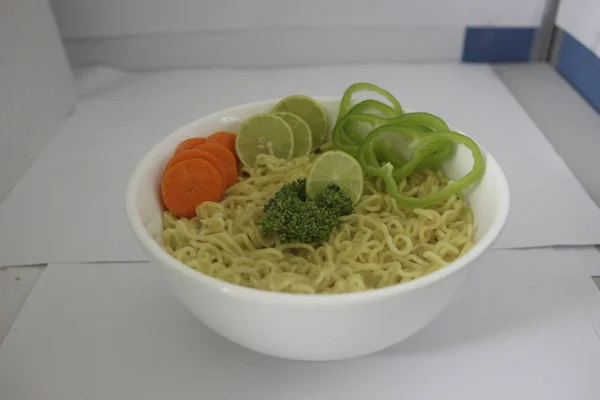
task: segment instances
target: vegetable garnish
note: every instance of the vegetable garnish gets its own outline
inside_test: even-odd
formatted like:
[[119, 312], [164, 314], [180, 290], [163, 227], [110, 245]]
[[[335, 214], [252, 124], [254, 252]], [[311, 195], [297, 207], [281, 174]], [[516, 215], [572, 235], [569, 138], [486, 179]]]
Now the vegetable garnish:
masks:
[[217, 157], [222, 163], [224, 168], [225, 173], [225, 177], [228, 187], [238, 182], [238, 174], [237, 163], [234, 154], [224, 146], [220, 144], [216, 143], [210, 143], [206, 142], [198, 145], [193, 148], [197, 150], [202, 150], [210, 153]]
[[[440, 118], [432, 114], [424, 112], [408, 113], [393, 119], [393, 123], [397, 125], [419, 130], [421, 133], [441, 131], [442, 132], [450, 130], [446, 123]], [[426, 157], [416, 170], [420, 170], [424, 168], [435, 167], [452, 155], [455, 149], [455, 144], [450, 141], [438, 141], [429, 145], [430, 151], [430, 155]]]
[[[378, 177], [383, 180], [390, 195], [394, 197], [399, 204], [413, 208], [429, 206], [448, 199], [454, 194], [463, 190], [480, 179], [485, 170], [485, 165], [483, 155], [479, 147], [470, 137], [454, 132], [438, 132], [434, 135], [428, 135], [416, 138], [416, 143], [421, 146], [416, 150], [412, 158], [402, 167], [396, 168], [389, 162], [382, 166], [376, 167], [371, 160], [373, 156], [373, 140], [383, 132], [391, 131], [410, 136], [415, 135], [405, 128], [392, 125], [383, 125], [371, 132], [362, 144], [358, 156], [359, 161], [369, 175]], [[451, 141], [457, 144], [461, 144], [468, 148], [472, 153], [474, 161], [472, 170], [456, 182], [452, 182], [434, 194], [426, 197], [416, 198], [404, 195], [399, 191], [397, 181], [409, 175], [427, 155], [427, 146], [440, 141]]]
[[343, 193], [349, 197], [353, 205], [359, 202], [363, 192], [363, 169], [357, 160], [345, 152], [337, 150], [332, 150], [323, 153], [314, 161], [306, 181], [306, 189], [308, 196], [314, 199], [328, 186], [335, 185], [340, 188]]
[[[390, 102], [391, 107], [381, 102], [374, 100], [370, 100], [373, 102], [380, 103], [378, 104], [392, 110], [394, 115], [403, 115], [403, 110], [400, 104], [392, 94], [384, 89], [369, 83], [360, 82], [352, 85], [346, 89], [340, 103], [338, 119], [346, 115], [352, 107], [352, 95], [356, 93], [364, 91], [377, 93]], [[378, 107], [381, 111], [381, 106]]]
[[[404, 113], [394, 97], [388, 92], [374, 85], [362, 83], [350, 86], [346, 91], [340, 105], [340, 114], [332, 133], [332, 138], [335, 148], [354, 156], [368, 175], [381, 178], [385, 182], [388, 192], [401, 204], [408, 207], [424, 207], [446, 200], [456, 193], [477, 182], [483, 175], [485, 168], [483, 154], [475, 142], [466, 136], [452, 131], [442, 119], [432, 114], [422, 112]], [[435, 194], [424, 198], [415, 198], [401, 194], [397, 184], [413, 172], [429, 168], [436, 168], [453, 155], [457, 144], [462, 144], [472, 152], [474, 160], [472, 171], [456, 182], [452, 182]], [[351, 95], [360, 90], [376, 92], [386, 98], [392, 106], [373, 100], [365, 100], [351, 107]], [[369, 133], [359, 132], [357, 127], [370, 126]]]
[[282, 243], [298, 242], [303, 243], [313, 243], [326, 240], [337, 225], [341, 216], [351, 214], [353, 210], [352, 200], [334, 185], [329, 186], [316, 196], [314, 200], [309, 198], [306, 192], [306, 182], [304, 178], [284, 185], [269, 201], [264, 208], [265, 215], [260, 224], [264, 232], [277, 234]]
[[[368, 83], [359, 83], [349, 87], [339, 105], [328, 100], [326, 109], [315, 99], [300, 95], [287, 96], [269, 110], [263, 109], [240, 122], [226, 122], [207, 138], [187, 139], [167, 165], [161, 186], [164, 205], [162, 241], [164, 249], [180, 262], [201, 273], [245, 287], [291, 293], [344, 293], [375, 289], [402, 283], [428, 274], [461, 257], [476, 241], [477, 228], [469, 202], [469, 193], [457, 193], [474, 184], [483, 176], [486, 162], [483, 152], [470, 137], [452, 131], [442, 118], [423, 112], [406, 112], [389, 92]], [[446, 166], [470, 167], [471, 157], [463, 157], [466, 149], [472, 154], [473, 166], [462, 178], [445, 175]], [[327, 119], [333, 107], [340, 109], [336, 120]], [[223, 131], [239, 125], [238, 131]], [[451, 159], [458, 148], [459, 158]], [[444, 223], [431, 225], [433, 219]], [[336, 123], [330, 133], [331, 122]]]
[[[390, 119], [386, 125], [381, 124], [387, 121], [382, 118], [370, 115], [362, 114], [350, 114], [342, 120], [358, 120], [371, 123], [374, 126], [378, 126], [358, 145], [349, 145], [345, 148], [351, 148], [352, 154], [356, 155], [365, 172], [373, 176], [373, 169], [379, 167], [379, 162], [377, 158], [376, 149], [373, 143], [379, 140], [379, 149], [384, 149], [383, 154], [390, 159], [383, 160], [394, 164], [394, 176], [396, 180], [401, 180], [417, 169], [423, 162], [433, 155], [441, 150], [440, 144], [445, 147], [447, 140], [434, 140], [426, 146], [420, 147], [416, 146], [419, 138], [430, 136], [437, 137], [436, 135], [428, 135], [420, 129], [416, 129], [405, 124], [397, 123], [397, 119]], [[409, 143], [408, 148], [414, 147], [412, 156], [407, 162], [399, 155], [392, 155], [389, 148], [396, 143]], [[368, 140], [369, 144], [369, 151], [358, 158], [360, 150]], [[382, 147], [382, 143], [386, 143], [387, 147]], [[385, 139], [381, 138], [384, 134], [387, 134]], [[336, 131], [334, 138], [339, 135]]]
[[206, 138], [202, 138], [196, 137], [195, 138], [191, 138], [183, 141], [183, 142], [179, 144], [175, 151], [175, 154], [179, 153], [183, 151], [191, 149], [196, 146], [198, 145], [206, 142]]
[[222, 145], [232, 152], [235, 156], [236, 151], [235, 148], [235, 143], [237, 135], [233, 133], [223, 131], [219, 131], [212, 134], [206, 139], [207, 142], [212, 143], [217, 143]]
[[161, 193], [163, 202], [168, 209], [179, 218], [189, 218], [193, 217], [197, 206], [206, 201], [218, 202], [222, 199], [223, 189], [222, 178], [218, 171], [212, 164], [205, 160], [197, 158], [192, 158], [178, 163], [174, 165], [166, 171], [163, 177], [161, 185]]
[[[341, 100], [337, 120], [331, 135], [331, 142], [325, 142], [328, 124], [326, 112], [315, 99], [302, 95], [288, 96], [275, 105], [270, 112], [250, 116], [241, 124], [238, 134], [220, 130], [206, 138], [190, 138], [180, 143], [165, 170], [163, 182], [170, 176], [169, 171], [180, 164], [195, 159], [207, 161], [220, 177], [223, 191], [238, 182], [238, 165], [253, 168], [257, 155], [268, 154], [286, 160], [316, 153], [322, 153], [313, 163], [305, 190], [313, 203], [319, 196], [334, 187], [356, 205], [362, 196], [363, 174], [382, 179], [389, 194], [405, 207], [424, 207], [446, 200], [456, 193], [477, 182], [483, 175], [485, 168], [484, 156], [475, 142], [466, 136], [452, 131], [443, 119], [426, 112], [405, 112], [396, 98], [385, 89], [369, 83], [359, 82], [348, 87]], [[438, 192], [423, 198], [407, 196], [400, 192], [397, 184], [414, 172], [438, 168], [454, 155], [457, 145], [464, 145], [472, 152], [474, 161], [472, 170], [456, 182], [451, 182]], [[353, 98], [358, 92], [368, 92], [382, 97], [383, 101], [368, 98], [357, 103]], [[192, 193], [195, 187], [187, 187]]]
[[302, 95], [293, 95], [285, 98], [275, 105], [272, 111], [273, 113], [288, 112], [296, 115], [306, 122], [310, 129], [312, 137], [312, 145], [314, 149], [321, 144], [327, 135], [329, 127], [327, 116], [322, 106], [315, 100], [310, 97]]
[[236, 141], [236, 149], [238, 156], [243, 164], [250, 168], [254, 167], [256, 157], [260, 154], [266, 154], [273, 155], [281, 159], [291, 159], [294, 148], [294, 138], [292, 129], [286, 121], [276, 114], [263, 113], [251, 116], [242, 123], [239, 130]]
[[228, 187], [226, 178], [227, 174], [224, 167], [223, 162], [220, 158], [206, 151], [202, 150], [194, 149], [183, 151], [174, 155], [165, 168], [165, 171], [168, 171], [172, 166], [177, 164], [180, 162], [190, 159], [198, 158], [207, 161], [214, 166], [222, 177], [222, 183], [223, 191], [225, 191]]
[[274, 114], [283, 119], [290, 127], [292, 131], [293, 141], [294, 143], [291, 158], [306, 156], [310, 154], [313, 148], [312, 141], [312, 135], [310, 127], [303, 119], [296, 115], [288, 112], [279, 112]]
[[[368, 99], [361, 102], [352, 107], [346, 115], [353, 114], [373, 114], [381, 117], [390, 118], [397, 116], [397, 112], [387, 105], [376, 100], [372, 100]], [[343, 128], [348, 137], [355, 142], [360, 142], [364, 136], [361, 130], [361, 126], [353, 121], [347, 121], [343, 126]]]

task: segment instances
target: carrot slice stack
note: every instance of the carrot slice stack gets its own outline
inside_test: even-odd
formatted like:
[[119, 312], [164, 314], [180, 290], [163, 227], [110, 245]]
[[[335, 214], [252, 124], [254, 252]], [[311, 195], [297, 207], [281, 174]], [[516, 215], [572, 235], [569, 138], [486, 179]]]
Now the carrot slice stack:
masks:
[[235, 142], [238, 135], [231, 133], [223, 131], [219, 131], [214, 133], [207, 138], [207, 142], [212, 143], [217, 143], [222, 145], [232, 152], [235, 156], [236, 151], [235, 146]]
[[224, 167], [226, 176], [227, 186], [230, 186], [238, 182], [238, 176], [237, 163], [234, 154], [224, 146], [220, 144], [216, 143], [210, 143], [206, 143], [200, 144], [194, 147], [194, 149], [201, 150], [208, 152], [214, 155], [219, 158], [222, 163]]
[[189, 138], [178, 145], [173, 156], [166, 165], [161, 184], [161, 195], [165, 207], [179, 218], [191, 218], [195, 216], [196, 207], [206, 201], [217, 202], [221, 201], [227, 188], [238, 182], [238, 166], [235, 148], [236, 134], [222, 131], [213, 133], [209, 138]]
[[207, 138], [207, 142], [212, 143], [217, 143], [223, 145], [233, 153], [236, 160], [236, 163], [239, 168], [240, 162], [237, 156], [236, 148], [235, 144], [237, 135], [233, 133], [223, 131], [219, 131], [214, 133]]
[[192, 138], [185, 140], [181, 143], [178, 146], [175, 151], [175, 154], [191, 149], [194, 147], [207, 141], [206, 138]]
[[215, 167], [221, 176], [222, 180], [222, 185], [223, 193], [227, 188], [226, 172], [222, 161], [218, 157], [204, 150], [191, 149], [189, 150], [183, 151], [174, 155], [168, 163], [165, 169], [167, 171], [173, 166], [181, 162], [191, 159], [199, 158], [209, 162], [209, 163]]
[[193, 158], [179, 162], [167, 170], [163, 177], [161, 185], [161, 193], [163, 202], [168, 209], [179, 218], [191, 218], [195, 216], [195, 210], [198, 205], [206, 201], [217, 202], [221, 200], [223, 192], [222, 178], [217, 169], [210, 163], [203, 159], [197, 158]]

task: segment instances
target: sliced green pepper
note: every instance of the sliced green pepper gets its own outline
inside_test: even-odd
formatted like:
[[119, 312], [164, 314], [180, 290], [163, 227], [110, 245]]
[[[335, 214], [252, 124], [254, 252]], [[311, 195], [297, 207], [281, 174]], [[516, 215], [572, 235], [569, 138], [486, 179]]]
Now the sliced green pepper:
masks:
[[[367, 114], [372, 115], [367, 111], [374, 110], [378, 111], [381, 115], [372, 114], [375, 116], [382, 118], [392, 118], [397, 116], [397, 112], [389, 106], [379, 101], [369, 99], [361, 102], [352, 107], [346, 114]], [[364, 138], [352, 127], [352, 121], [348, 121], [344, 127], [345, 134], [356, 143], [360, 143]]]
[[353, 122], [361, 122], [370, 124], [374, 128], [379, 125], [385, 123], [386, 119], [374, 115], [359, 113], [348, 113], [337, 122], [332, 133], [332, 138], [335, 148], [346, 152], [352, 155], [356, 158], [363, 139], [361, 136], [360, 140], [355, 140], [348, 135], [345, 129], [348, 123]]
[[[414, 112], [405, 114], [394, 119], [391, 123], [405, 125], [416, 126], [428, 129], [430, 131], [449, 131], [450, 129], [444, 120], [432, 114], [424, 112]], [[432, 150], [431, 155], [427, 157], [417, 169], [418, 170], [426, 168], [430, 168], [439, 164], [450, 157], [454, 153], [455, 145], [452, 141], [440, 141], [431, 144]]]
[[393, 133], [405, 139], [410, 143], [408, 147], [415, 147], [411, 158], [407, 161], [402, 160], [399, 156], [393, 158], [393, 162], [388, 160], [393, 166], [393, 178], [400, 181], [417, 169], [422, 162], [436, 150], [433, 144], [439, 142], [440, 139], [421, 145], [426, 137], [436, 138], [437, 136], [424, 134], [418, 130], [412, 129], [409, 127], [392, 124], [387, 124], [380, 126], [372, 131], [363, 141], [358, 151], [358, 160], [368, 174], [373, 176], [377, 176], [377, 172], [381, 167], [375, 153], [375, 144], [378, 138], [384, 133]]
[[[448, 127], [442, 119], [429, 113], [419, 112], [405, 114], [391, 118], [387, 117], [393, 115], [394, 110], [385, 104], [375, 100], [366, 100], [353, 107], [343, 118], [338, 121], [334, 130], [334, 142], [338, 148], [348, 152], [354, 156], [358, 147], [364, 138], [351, 127], [353, 122], [363, 122], [368, 123], [374, 128], [383, 124], [401, 125], [419, 132], [448, 131]], [[430, 154], [417, 169], [429, 168], [438, 165], [452, 155], [455, 148], [454, 143], [447, 141], [440, 141], [430, 145]], [[382, 159], [390, 162], [397, 167], [401, 167], [405, 162], [392, 148], [386, 141], [374, 148]], [[386, 116], [382, 116], [367, 114], [363, 111], [375, 109]], [[354, 117], [350, 116], [360, 114], [362, 116]]]
[[[332, 140], [336, 148], [344, 151], [357, 158], [359, 149], [365, 138], [359, 135], [353, 136], [348, 133], [347, 125], [356, 122], [369, 123], [374, 129], [384, 125], [388, 126], [403, 127], [402, 132], [410, 132], [414, 134], [412, 138], [423, 135], [433, 134], [430, 127], [441, 127], [446, 124], [440, 119], [427, 113], [413, 113], [418, 115], [404, 119], [404, 116], [391, 119], [369, 114], [358, 113], [351, 111], [335, 125], [332, 135]], [[432, 143], [421, 150], [424, 157], [413, 158], [413, 163], [419, 162], [414, 170], [420, 170], [437, 166], [451, 156], [455, 149], [454, 142], [441, 140]], [[384, 161], [390, 162], [395, 168], [394, 176], [398, 179], [402, 179], [405, 173], [403, 168], [406, 162], [403, 158], [394, 151], [390, 142], [382, 140], [373, 147], [373, 151], [365, 157], [373, 164], [377, 163], [372, 159], [376, 155]], [[408, 122], [417, 122], [417, 118], [429, 118], [429, 122], [422, 120], [420, 125], [412, 125]], [[379, 129], [377, 137], [384, 132]], [[398, 133], [405, 136], [408, 134]]]
[[400, 115], [403, 114], [403, 110], [400, 104], [392, 94], [384, 89], [369, 83], [360, 82], [354, 84], [347, 88], [343, 95], [340, 105], [338, 117], [338, 120], [345, 116], [349, 111], [351, 109], [352, 95], [358, 92], [364, 91], [368, 91], [376, 93], [388, 100], [396, 115]]
[[425, 127], [432, 131], [449, 131], [448, 127], [444, 120], [432, 114], [424, 112], [410, 112], [397, 117], [390, 121], [389, 122], [396, 125], [411, 126], [420, 126]]
[[[420, 136], [416, 140], [421, 149], [441, 140], [451, 141], [455, 144], [461, 144], [468, 148], [472, 153], [474, 161], [472, 170], [456, 182], [452, 182], [434, 194], [421, 198], [416, 198], [404, 195], [398, 190], [397, 179], [394, 174], [398, 170], [389, 162], [382, 166], [377, 167], [368, 162], [368, 154], [372, 152], [373, 141], [381, 133], [387, 131], [394, 131], [409, 137], [414, 135], [393, 126], [381, 126], [372, 132], [363, 142], [359, 151], [358, 158], [368, 174], [382, 179], [386, 185], [388, 192], [399, 204], [410, 207], [426, 207], [448, 199], [452, 195], [461, 191], [478, 181], [483, 175], [485, 171], [485, 160], [479, 147], [470, 137], [454, 132], [437, 132], [433, 135]], [[407, 162], [401, 175], [409, 175], [424, 154], [417, 149], [412, 159]]]
[[[443, 162], [450, 158], [454, 153], [456, 146], [454, 142], [449, 142], [444, 142], [435, 143], [438, 145], [439, 149], [431, 154], [418, 166], [417, 171], [424, 169], [433, 167], [438, 166]], [[433, 144], [429, 146], [435, 146]]]
[[[466, 136], [452, 131], [442, 119], [432, 114], [419, 112], [405, 114], [399, 103], [392, 94], [377, 86], [367, 83], [356, 83], [345, 91], [340, 104], [338, 118], [332, 134], [332, 140], [335, 147], [348, 153], [358, 159], [365, 172], [370, 175], [381, 178], [386, 184], [389, 193], [402, 205], [412, 207], [424, 207], [445, 200], [479, 180], [485, 171], [485, 161], [480, 149], [474, 141]], [[457, 144], [462, 144], [472, 152], [474, 161], [472, 170], [458, 181], [451, 183], [436, 193], [424, 198], [415, 198], [404, 195], [398, 190], [397, 181], [402, 180], [415, 171], [439, 166], [442, 162], [450, 158], [454, 152]], [[390, 133], [398, 136], [408, 143], [408, 147], [412, 152], [412, 156], [407, 160], [393, 149], [397, 139], [389, 140], [383, 137], [382, 133]], [[352, 95], [361, 91], [370, 91], [380, 95], [389, 101], [389, 105], [376, 100], [365, 100], [352, 107]], [[366, 137], [359, 129], [360, 123], [371, 125], [372, 130]]]

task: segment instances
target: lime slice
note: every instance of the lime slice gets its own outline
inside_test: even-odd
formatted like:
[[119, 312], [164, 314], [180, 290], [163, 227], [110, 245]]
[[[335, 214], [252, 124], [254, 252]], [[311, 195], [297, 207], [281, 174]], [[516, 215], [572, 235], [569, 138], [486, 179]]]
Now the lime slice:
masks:
[[258, 114], [250, 117], [241, 124], [235, 143], [237, 154], [242, 163], [249, 167], [253, 167], [257, 156], [260, 154], [270, 154], [282, 159], [290, 159], [292, 155], [294, 146], [292, 129], [282, 118], [272, 114]]
[[337, 150], [332, 150], [324, 153], [317, 158], [312, 167], [307, 179], [306, 186], [307, 193], [309, 197], [313, 198], [328, 186], [335, 183], [345, 195], [349, 196], [354, 205], [358, 202], [362, 194], [363, 188], [363, 172], [361, 166], [357, 160], [345, 152]]
[[328, 128], [328, 123], [326, 113], [320, 104], [310, 97], [301, 95], [293, 95], [283, 99], [276, 105], [272, 111], [276, 113], [283, 112], [289, 112], [296, 115], [305, 121], [308, 125], [311, 131], [313, 148], [315, 148], [321, 144], [327, 134]]
[[275, 114], [280, 117], [291, 127], [294, 140], [294, 147], [292, 157], [293, 158], [309, 155], [312, 149], [312, 136], [310, 128], [305, 121], [296, 115], [288, 112], [279, 112]]

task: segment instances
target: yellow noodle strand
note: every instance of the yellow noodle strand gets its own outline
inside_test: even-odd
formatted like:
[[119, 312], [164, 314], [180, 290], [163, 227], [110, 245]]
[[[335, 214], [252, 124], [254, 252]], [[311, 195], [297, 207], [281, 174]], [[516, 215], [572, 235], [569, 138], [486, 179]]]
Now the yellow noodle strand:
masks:
[[[221, 203], [205, 202], [196, 208], [196, 217], [189, 219], [178, 219], [168, 212], [163, 213], [163, 247], [174, 257], [197, 271], [238, 285], [272, 291], [309, 294], [357, 292], [390, 286], [411, 280], [435, 271], [465, 254], [474, 244], [473, 216], [462, 195], [455, 195], [443, 202], [423, 209], [402, 208], [386, 191], [385, 186], [379, 179], [366, 178], [363, 195], [352, 214], [341, 218], [340, 223], [325, 243], [311, 245], [299, 243], [281, 244], [276, 235], [263, 233], [259, 227], [263, 215], [263, 207], [284, 184], [305, 177], [310, 169], [311, 157], [302, 157], [287, 161], [266, 155], [260, 155], [253, 169], [246, 169], [240, 182], [230, 187]], [[404, 195], [427, 196], [450, 182], [441, 170], [427, 170], [411, 175], [397, 184]]]

